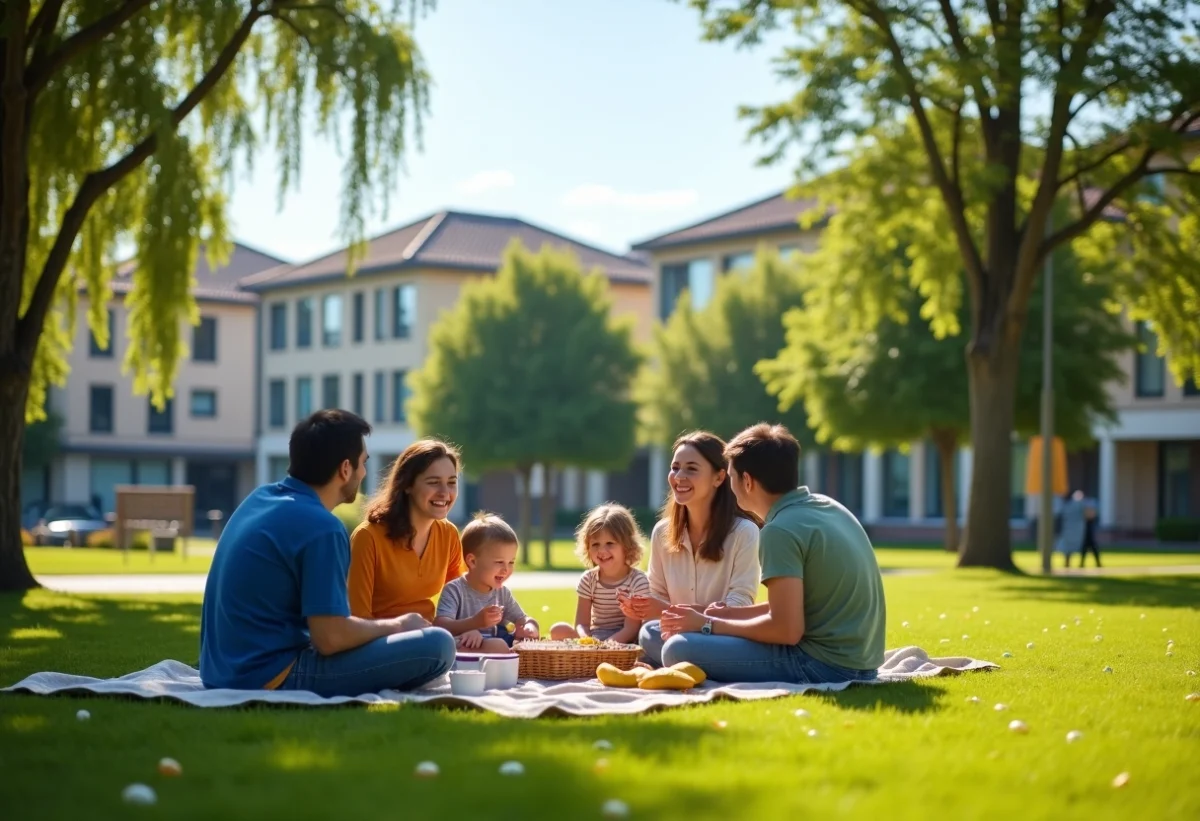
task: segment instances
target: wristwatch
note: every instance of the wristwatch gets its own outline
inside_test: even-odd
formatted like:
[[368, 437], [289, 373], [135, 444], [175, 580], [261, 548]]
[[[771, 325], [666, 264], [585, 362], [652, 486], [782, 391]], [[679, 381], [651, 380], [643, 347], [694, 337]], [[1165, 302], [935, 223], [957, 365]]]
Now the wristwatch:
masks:
[[700, 632], [705, 635], [712, 635], [713, 623], [712, 619], [708, 619], [705, 623], [701, 628]]

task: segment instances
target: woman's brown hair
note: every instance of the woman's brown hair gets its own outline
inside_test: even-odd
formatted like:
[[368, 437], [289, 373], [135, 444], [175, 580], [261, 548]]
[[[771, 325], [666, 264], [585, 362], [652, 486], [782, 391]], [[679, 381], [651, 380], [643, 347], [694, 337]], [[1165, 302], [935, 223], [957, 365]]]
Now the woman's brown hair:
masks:
[[437, 439], [421, 439], [408, 446], [395, 461], [366, 509], [365, 520], [371, 523], [384, 526], [389, 540], [406, 542], [409, 549], [415, 532], [410, 515], [408, 491], [414, 486], [416, 479], [438, 460], [447, 457], [457, 468], [461, 466], [461, 454], [452, 446]]
[[[755, 522], [755, 518], [738, 506], [728, 473], [728, 463], [724, 453], [726, 444], [720, 437], [705, 431], [686, 433], [679, 437], [672, 447], [672, 454], [682, 446], [689, 445], [717, 472], [725, 471], [725, 478], [716, 488], [710, 504], [710, 516], [707, 531], [701, 545], [693, 547], [701, 559], [718, 563], [723, 557], [724, 542], [738, 518], [745, 518]], [[683, 539], [687, 529], [688, 519], [687, 508], [675, 502], [673, 493], [669, 491], [659, 517], [666, 522], [666, 541], [669, 551], [683, 550]]]

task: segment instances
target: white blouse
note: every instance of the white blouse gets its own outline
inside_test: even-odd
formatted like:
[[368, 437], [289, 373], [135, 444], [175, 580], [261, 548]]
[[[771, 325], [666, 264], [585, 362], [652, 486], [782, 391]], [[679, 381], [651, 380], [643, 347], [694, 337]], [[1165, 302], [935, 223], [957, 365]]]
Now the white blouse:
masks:
[[753, 604], [760, 582], [761, 569], [758, 552], [759, 528], [748, 519], [738, 517], [724, 541], [722, 558], [718, 563], [702, 559], [694, 553], [688, 534], [684, 531], [682, 549], [671, 550], [667, 542], [667, 522], [661, 519], [652, 530], [648, 575], [652, 594], [673, 604], [692, 604], [704, 606], [717, 602], [723, 602], [730, 606], [747, 606]]

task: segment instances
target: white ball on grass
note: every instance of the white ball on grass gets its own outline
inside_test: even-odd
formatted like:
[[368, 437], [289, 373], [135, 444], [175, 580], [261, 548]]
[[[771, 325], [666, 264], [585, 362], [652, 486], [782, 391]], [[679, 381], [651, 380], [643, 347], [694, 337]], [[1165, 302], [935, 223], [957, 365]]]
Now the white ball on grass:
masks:
[[507, 761], [500, 766], [499, 771], [500, 775], [513, 776], [519, 776], [524, 774], [525, 770], [524, 765], [517, 761]]
[[1069, 744], [1082, 739], [1083, 735], [1081, 731], [1072, 730], [1066, 734], [1066, 740]]
[[79, 709], [76, 714], [77, 721], [85, 721], [89, 720], [91, 716], [89, 711], [84, 709]]
[[122, 793], [123, 800], [127, 803], [142, 805], [152, 805], [156, 803], [157, 797], [155, 791], [150, 787], [144, 784], [136, 783], [127, 786]]
[[617, 799], [610, 799], [603, 804], [601, 812], [604, 817], [609, 818], [623, 818], [629, 816], [629, 809], [626, 803]]

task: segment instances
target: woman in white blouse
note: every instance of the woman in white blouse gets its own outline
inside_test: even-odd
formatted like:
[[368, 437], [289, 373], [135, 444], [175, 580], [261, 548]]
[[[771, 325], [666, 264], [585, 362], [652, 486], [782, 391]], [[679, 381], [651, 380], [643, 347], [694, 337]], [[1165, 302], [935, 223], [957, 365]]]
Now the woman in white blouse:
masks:
[[711, 433], [697, 432], [683, 435], [675, 442], [668, 482], [670, 490], [660, 518], [652, 533], [649, 567], [650, 595], [620, 599], [624, 615], [644, 621], [638, 639], [645, 652], [645, 661], [654, 666], [660, 665], [662, 643], [659, 619], [666, 608], [677, 604], [701, 609], [719, 601], [732, 608], [753, 605], [760, 582], [760, 564], [758, 554], [758, 525], [750, 514], [738, 507], [732, 490], [724, 454], [725, 442]]

